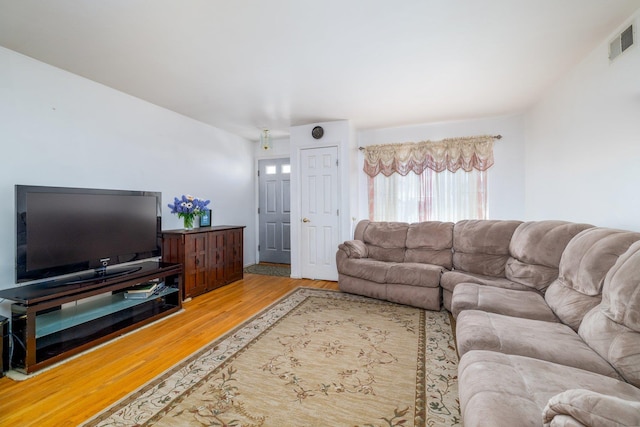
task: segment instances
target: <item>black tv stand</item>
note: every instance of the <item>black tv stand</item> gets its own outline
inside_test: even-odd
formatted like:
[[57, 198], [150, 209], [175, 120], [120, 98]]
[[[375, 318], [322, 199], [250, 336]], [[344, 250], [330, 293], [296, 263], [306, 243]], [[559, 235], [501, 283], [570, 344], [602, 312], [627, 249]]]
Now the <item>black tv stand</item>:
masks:
[[[121, 275], [102, 277], [83, 282], [67, 281], [53, 287], [45, 283], [26, 285], [0, 291], [0, 297], [14, 301], [11, 307], [12, 317], [13, 352], [11, 360], [11, 367], [28, 374], [146, 324], [181, 310], [181, 275], [182, 269], [181, 265], [152, 261], [148, 261], [133, 265]], [[136, 286], [149, 282], [163, 283], [164, 287], [158, 286], [159, 291], [145, 298], [134, 298], [126, 292]]]

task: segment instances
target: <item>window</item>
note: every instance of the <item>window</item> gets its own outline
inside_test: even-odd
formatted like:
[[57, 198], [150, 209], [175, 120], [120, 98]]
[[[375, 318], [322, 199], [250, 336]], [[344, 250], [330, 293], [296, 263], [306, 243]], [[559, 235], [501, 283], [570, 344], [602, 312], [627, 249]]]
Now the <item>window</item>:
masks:
[[413, 143], [376, 145], [364, 148], [364, 171], [368, 176], [369, 216], [372, 221], [392, 221], [417, 222], [431, 220], [455, 222], [464, 219], [488, 219], [487, 192], [487, 170], [493, 163], [493, 140], [500, 137], [482, 136]]
[[487, 193], [487, 171], [475, 171], [467, 172], [460, 170], [454, 173], [447, 170], [439, 173], [427, 168], [421, 175], [411, 172], [405, 176], [396, 173], [388, 177], [380, 174], [375, 177], [369, 177], [370, 219], [377, 221], [400, 221], [409, 223], [434, 220], [456, 222], [463, 219], [484, 219], [488, 218]]

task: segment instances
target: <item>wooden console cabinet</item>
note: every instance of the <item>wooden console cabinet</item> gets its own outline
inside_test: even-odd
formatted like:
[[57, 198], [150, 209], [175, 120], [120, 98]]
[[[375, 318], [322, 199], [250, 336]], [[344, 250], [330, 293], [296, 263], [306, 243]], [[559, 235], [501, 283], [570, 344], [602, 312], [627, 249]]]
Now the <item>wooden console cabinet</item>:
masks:
[[[11, 308], [14, 343], [11, 361], [13, 368], [26, 373], [31, 373], [117, 336], [175, 312], [181, 310], [181, 265], [148, 261], [127, 266], [129, 270], [113, 277], [105, 276], [87, 280], [60, 279], [12, 288], [0, 291], [0, 297], [15, 301]], [[150, 282], [157, 284], [156, 291], [151, 295], [143, 297], [132, 295], [135, 287]]]
[[213, 226], [197, 228], [190, 230], [171, 230], [163, 231], [163, 241], [162, 258], [164, 262], [178, 263], [183, 266], [183, 294], [184, 298], [194, 297], [243, 278], [243, 236], [244, 226]]

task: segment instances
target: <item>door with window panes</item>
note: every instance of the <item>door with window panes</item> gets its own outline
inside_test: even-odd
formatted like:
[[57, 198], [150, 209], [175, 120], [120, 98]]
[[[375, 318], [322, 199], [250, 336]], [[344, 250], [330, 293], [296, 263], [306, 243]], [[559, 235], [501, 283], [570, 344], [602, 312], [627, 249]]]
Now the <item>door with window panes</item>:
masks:
[[289, 157], [279, 159], [264, 159], [258, 161], [259, 171], [259, 258], [260, 262], [290, 264], [291, 260], [290, 241], [290, 177], [291, 173]]

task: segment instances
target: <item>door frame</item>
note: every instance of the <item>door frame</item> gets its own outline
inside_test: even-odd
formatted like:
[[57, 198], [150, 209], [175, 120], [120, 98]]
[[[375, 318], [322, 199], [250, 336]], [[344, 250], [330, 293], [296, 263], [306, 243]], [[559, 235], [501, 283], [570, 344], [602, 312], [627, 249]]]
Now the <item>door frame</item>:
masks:
[[[261, 156], [254, 156], [254, 176], [255, 180], [254, 191], [254, 204], [255, 208], [254, 212], [255, 222], [255, 241], [256, 243], [254, 248], [256, 264], [260, 262], [258, 246], [260, 241], [259, 216], [258, 212], [260, 196], [259, 181], [258, 173], [259, 169], [259, 162], [262, 160], [289, 159], [291, 165], [291, 155], [282, 153], [278, 154], [275, 153], [271, 155]], [[291, 240], [293, 245], [293, 236], [290, 236]], [[293, 176], [293, 165], [292, 170], [291, 176]]]

